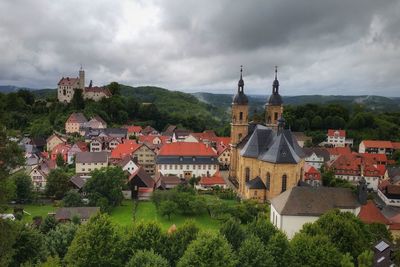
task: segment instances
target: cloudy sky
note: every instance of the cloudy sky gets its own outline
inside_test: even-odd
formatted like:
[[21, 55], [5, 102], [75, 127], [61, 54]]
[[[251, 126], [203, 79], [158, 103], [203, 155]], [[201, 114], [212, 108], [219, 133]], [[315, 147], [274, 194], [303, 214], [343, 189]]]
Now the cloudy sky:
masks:
[[37, 88], [55, 88], [60, 76], [76, 76], [81, 63], [86, 71], [87, 80], [93, 79], [95, 86], [115, 81], [133, 86], [152, 85], [188, 92], [202, 91], [224, 93], [232, 93], [236, 90], [240, 64], [244, 64], [245, 91], [251, 94], [270, 94], [274, 67], [278, 64], [282, 95], [313, 94], [343, 94], [347, 95], [370, 94], [390, 96], [400, 96], [400, 0], [336, 0], [332, 1], [310, 0], [253, 0], [249, 1], [201, 0], [164, 1], [150, 0], [136, 1], [94, 0], [70, 0], [66, 1], [42, 0], [1, 0], [0, 5], [0, 85], [13, 85]]

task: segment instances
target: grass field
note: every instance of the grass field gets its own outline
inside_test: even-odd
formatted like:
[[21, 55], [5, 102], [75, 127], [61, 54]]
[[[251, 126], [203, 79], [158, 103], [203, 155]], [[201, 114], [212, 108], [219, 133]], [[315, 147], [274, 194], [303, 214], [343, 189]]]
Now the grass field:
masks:
[[[135, 216], [135, 222], [145, 221], [143, 222], [155, 221], [161, 224], [162, 229], [166, 230], [174, 224], [177, 226], [181, 225], [187, 220], [193, 220], [199, 228], [206, 230], [215, 231], [219, 230], [219, 221], [211, 218], [207, 213], [197, 216], [189, 216], [175, 215], [171, 216], [171, 220], [158, 214], [155, 206], [152, 201], [140, 201]], [[112, 221], [123, 226], [130, 226], [133, 222], [133, 202], [129, 200], [124, 200], [121, 206], [114, 208], [110, 214]], [[23, 221], [26, 222], [31, 222], [33, 217], [38, 216], [46, 217], [49, 212], [55, 212], [58, 208], [51, 205], [44, 205], [26, 204], [23, 209], [31, 215], [24, 214]], [[223, 200], [232, 205], [236, 203], [234, 200]], [[205, 196], [208, 198], [216, 198], [213, 196]], [[12, 213], [12, 210], [8, 211]]]

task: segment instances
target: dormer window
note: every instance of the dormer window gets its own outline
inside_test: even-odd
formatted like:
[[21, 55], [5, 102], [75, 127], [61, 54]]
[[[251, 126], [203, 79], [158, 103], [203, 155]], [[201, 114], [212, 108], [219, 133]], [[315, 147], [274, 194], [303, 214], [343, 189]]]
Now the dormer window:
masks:
[[180, 160], [181, 161], [183, 161], [183, 157], [181, 155]]
[[195, 157], [192, 157], [192, 160], [195, 161]]

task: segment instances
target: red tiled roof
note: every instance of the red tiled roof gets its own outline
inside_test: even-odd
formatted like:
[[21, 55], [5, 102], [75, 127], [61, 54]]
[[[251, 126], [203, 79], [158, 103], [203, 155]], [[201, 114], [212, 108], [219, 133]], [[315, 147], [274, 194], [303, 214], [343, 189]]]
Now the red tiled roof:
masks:
[[200, 141], [204, 140], [208, 140], [211, 141], [215, 139], [217, 137], [214, 131], [205, 131], [201, 133], [191, 133], [192, 137], [193, 136]]
[[387, 161], [387, 157], [386, 154], [379, 154], [363, 153], [359, 153], [360, 156], [366, 159], [370, 159], [376, 162], [385, 162]]
[[396, 150], [400, 149], [400, 142], [392, 142], [392, 145], [395, 150]]
[[158, 155], [165, 156], [216, 156], [216, 152], [209, 146], [203, 143], [181, 142], [175, 142], [177, 143], [172, 143], [163, 145], [160, 150]]
[[344, 130], [340, 130], [328, 129], [328, 136], [335, 136], [336, 131], [339, 137], [345, 137], [346, 135], [346, 131]]
[[55, 146], [51, 152], [52, 155], [56, 155], [59, 154], [63, 155], [67, 154], [69, 150], [71, 147], [70, 145], [66, 144], [59, 144]]
[[305, 173], [314, 174], [320, 174], [320, 172], [314, 167], [308, 164], [305, 164], [304, 167], [304, 171]]
[[122, 127], [125, 128], [128, 130], [128, 133], [140, 133], [142, 131], [142, 127], [141, 126], [137, 126], [131, 125], [132, 126], [126, 125]]
[[390, 218], [390, 220], [392, 223], [396, 223], [400, 224], [400, 214], [397, 214], [395, 215]]
[[380, 140], [363, 140], [362, 142], [366, 148], [393, 148], [392, 142], [388, 141]]
[[139, 142], [140, 143], [153, 144], [153, 142], [155, 138], [159, 138], [161, 140], [161, 144], [163, 144], [167, 143], [168, 140], [170, 140], [170, 137], [168, 136], [148, 135], [141, 135], [138, 140]]
[[361, 221], [368, 224], [373, 223], [381, 223], [386, 225], [390, 223], [390, 222], [381, 212], [376, 206], [374, 202], [370, 200], [367, 204], [362, 206], [359, 214], [358, 215]]
[[86, 143], [82, 141], [79, 141], [75, 143], [81, 150], [82, 151], [88, 151], [88, 147]]
[[229, 146], [230, 142], [231, 142], [231, 138], [229, 137], [217, 137], [213, 139], [218, 143], [221, 143], [225, 145], [225, 146]]
[[83, 123], [87, 122], [87, 120], [85, 116], [81, 113], [72, 113], [67, 120], [67, 123]]
[[137, 144], [135, 140], [126, 140], [124, 143], [120, 144], [119, 144], [112, 150], [111, 154], [111, 158], [118, 159], [124, 158], [126, 156], [131, 156], [140, 146], [141, 148], [141, 144]]
[[73, 78], [65, 77], [67, 78], [62, 77], [59, 82], [58, 85], [67, 86], [75, 86], [79, 85], [79, 78]]
[[351, 151], [349, 147], [334, 147], [332, 148], [327, 148], [327, 150], [331, 156], [334, 155], [344, 155], [351, 154]]
[[213, 176], [209, 177], [202, 177], [199, 182], [200, 185], [205, 185], [209, 186], [216, 185], [222, 185], [226, 184], [225, 180], [220, 176], [219, 172], [216, 172]]
[[400, 223], [393, 223], [389, 225], [389, 230], [400, 230]]
[[378, 172], [380, 176], [384, 176], [386, 172], [386, 166], [382, 164], [377, 164], [379, 165], [376, 165], [377, 170], [378, 168]]

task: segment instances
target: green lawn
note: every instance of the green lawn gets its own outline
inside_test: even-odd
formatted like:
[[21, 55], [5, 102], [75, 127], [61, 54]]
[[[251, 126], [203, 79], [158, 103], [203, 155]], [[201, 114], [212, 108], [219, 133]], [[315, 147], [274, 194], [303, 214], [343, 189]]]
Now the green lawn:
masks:
[[[171, 220], [165, 217], [160, 216], [157, 212], [153, 202], [147, 201], [141, 201], [139, 203], [135, 218], [136, 222], [145, 221], [143, 222], [155, 221], [160, 223], [163, 230], [167, 230], [170, 226], [174, 224], [177, 226], [181, 225], [187, 220], [194, 220], [198, 227], [205, 230], [216, 231], [219, 229], [219, 221], [211, 218], [207, 213], [197, 216], [189, 216], [175, 215], [171, 216]], [[133, 222], [133, 216], [132, 212], [133, 208], [133, 202], [129, 200], [124, 200], [122, 205], [113, 209], [110, 215], [113, 222], [123, 226], [130, 226]], [[31, 214], [24, 214], [23, 221], [28, 222], [32, 221], [32, 218], [36, 216], [41, 216], [45, 218], [49, 212], [55, 212], [58, 208], [51, 205], [43, 205], [27, 204], [23, 206], [25, 211]], [[223, 200], [232, 205], [237, 202], [233, 200]], [[212, 200], [215, 196], [205, 196]], [[8, 211], [12, 213], [12, 210]]]

